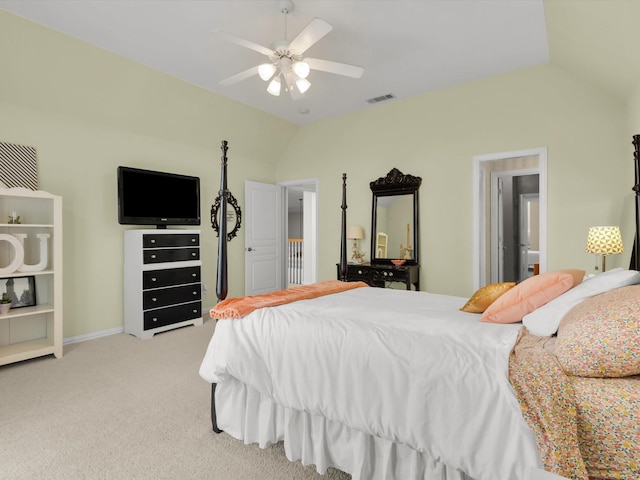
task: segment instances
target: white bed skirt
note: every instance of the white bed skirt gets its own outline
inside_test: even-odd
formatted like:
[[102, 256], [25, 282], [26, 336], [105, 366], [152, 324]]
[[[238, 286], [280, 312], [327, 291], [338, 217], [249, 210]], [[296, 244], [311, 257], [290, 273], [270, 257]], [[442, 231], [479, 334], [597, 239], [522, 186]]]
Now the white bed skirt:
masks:
[[314, 465], [320, 474], [324, 474], [330, 466], [351, 474], [354, 480], [474, 480], [463, 473], [411, 448], [349, 428], [338, 422], [314, 415], [280, 406], [256, 390], [230, 377], [216, 387], [215, 398], [218, 427], [230, 435], [249, 444], [257, 443], [262, 449], [283, 440], [287, 458], [291, 461], [300, 461], [305, 466]]

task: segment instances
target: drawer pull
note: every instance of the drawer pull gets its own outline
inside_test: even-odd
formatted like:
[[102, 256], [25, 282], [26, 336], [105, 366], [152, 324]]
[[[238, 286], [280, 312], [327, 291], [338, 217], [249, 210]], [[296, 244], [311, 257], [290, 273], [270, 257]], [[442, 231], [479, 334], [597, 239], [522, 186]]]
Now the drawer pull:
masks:
[[192, 295], [196, 295], [199, 293], [196, 291], [191, 292], [194, 294]]
[[150, 243], [152, 243], [152, 244], [156, 242], [156, 240], [155, 239], [151, 239]]
[[389, 276], [392, 277], [393, 276], [393, 272], [389, 272]]
[[157, 322], [158, 321], [157, 317], [154, 317], [152, 320], [153, 322]]
[[194, 243], [196, 242], [196, 238], [192, 238], [191, 240], [193, 244]]
[[193, 251], [191, 255], [194, 257], [196, 256], [196, 253], [194, 252]]
[[191, 312], [196, 313], [197, 313], [197, 309], [195, 309]]
[[158, 301], [157, 300], [157, 298], [153, 297], [151, 300], [154, 302]]
[[196, 278], [194, 277], [198, 276], [194, 273], [192, 275], [192, 277]]
[[388, 275], [388, 272], [383, 272], [383, 275], [386, 276]]
[[362, 270], [358, 270], [357, 273], [360, 275], [363, 273]]
[[156, 257], [155, 253], [154, 255], [153, 253], [151, 256], [152, 259], [155, 259]]
[[151, 280], [152, 282], [156, 282], [157, 280], [157, 278], [156, 277], [152, 277]]

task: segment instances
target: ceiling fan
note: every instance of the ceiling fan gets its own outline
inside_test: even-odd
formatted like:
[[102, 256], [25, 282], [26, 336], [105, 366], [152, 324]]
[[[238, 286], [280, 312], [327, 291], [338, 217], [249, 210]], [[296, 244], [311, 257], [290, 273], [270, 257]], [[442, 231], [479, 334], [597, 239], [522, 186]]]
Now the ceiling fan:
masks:
[[267, 90], [271, 95], [279, 96], [284, 82], [284, 87], [294, 100], [301, 98], [311, 85], [307, 78], [311, 70], [317, 70], [354, 78], [360, 78], [364, 71], [363, 67], [347, 64], [314, 58], [303, 58], [303, 54], [312, 46], [332, 30], [332, 25], [319, 18], [314, 18], [291, 42], [287, 42], [287, 16], [294, 8], [293, 2], [289, 0], [281, 0], [280, 5], [280, 12], [284, 14], [285, 20], [285, 32], [284, 39], [273, 42], [270, 48], [219, 30], [213, 32], [228, 41], [261, 53], [268, 57], [269, 62], [258, 65], [220, 81], [220, 85], [227, 86], [232, 85], [258, 74], [265, 82], [270, 81]]

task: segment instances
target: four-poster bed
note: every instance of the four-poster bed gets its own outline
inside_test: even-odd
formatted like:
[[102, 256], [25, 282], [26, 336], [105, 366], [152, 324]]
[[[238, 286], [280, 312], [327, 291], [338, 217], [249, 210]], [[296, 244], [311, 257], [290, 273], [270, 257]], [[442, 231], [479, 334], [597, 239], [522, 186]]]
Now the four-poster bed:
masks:
[[[288, 459], [314, 465], [321, 474], [330, 466], [350, 473], [354, 479], [497, 480], [523, 479], [542, 469], [574, 479], [640, 478], [640, 342], [635, 321], [640, 322], [638, 272], [613, 270], [575, 286], [573, 282], [521, 315], [515, 323], [489, 323], [464, 308], [472, 301], [485, 298], [478, 292], [470, 299], [422, 292], [373, 288], [363, 284], [334, 281], [289, 289], [281, 292], [220, 302], [210, 314], [219, 321], [200, 368], [200, 375], [212, 384], [211, 412], [214, 430], [263, 447], [283, 440]], [[502, 301], [524, 295], [524, 287], [567, 278], [567, 272], [548, 272], [506, 289], [494, 303], [483, 307], [487, 313]], [[347, 268], [346, 231], [346, 173], [343, 177], [339, 278], [345, 279]], [[519, 322], [530, 317], [530, 324], [545, 307], [544, 326], [555, 323], [550, 336], [534, 336]], [[636, 247], [640, 237], [640, 160], [638, 152], [639, 136], [635, 136]], [[619, 346], [616, 351], [590, 350], [602, 342]], [[577, 345], [588, 353], [575, 359]], [[638, 269], [638, 255], [634, 255], [633, 271]]]

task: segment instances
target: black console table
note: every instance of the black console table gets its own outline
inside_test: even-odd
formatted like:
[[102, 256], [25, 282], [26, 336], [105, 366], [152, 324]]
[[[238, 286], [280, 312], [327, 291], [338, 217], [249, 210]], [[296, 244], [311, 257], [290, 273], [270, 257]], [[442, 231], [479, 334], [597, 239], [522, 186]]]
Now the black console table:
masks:
[[[411, 290], [412, 284], [417, 292], [420, 290], [419, 285], [419, 265], [407, 265], [397, 266], [386, 264], [374, 264], [364, 263], [362, 264], [348, 264], [347, 267], [346, 281], [362, 281], [373, 287], [385, 287], [387, 282], [400, 282], [405, 284], [407, 290]], [[339, 265], [338, 266], [338, 279], [340, 278]]]

